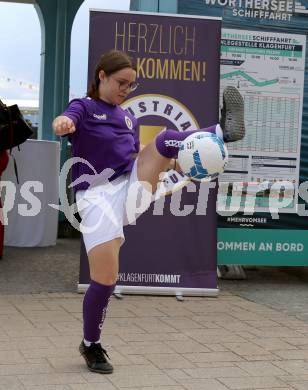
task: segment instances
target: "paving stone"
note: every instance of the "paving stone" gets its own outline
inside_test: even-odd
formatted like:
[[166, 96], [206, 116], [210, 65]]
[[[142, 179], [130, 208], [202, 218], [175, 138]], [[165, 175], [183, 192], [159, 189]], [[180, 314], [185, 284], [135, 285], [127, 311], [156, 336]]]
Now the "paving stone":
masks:
[[24, 357], [29, 358], [46, 358], [63, 357], [67, 357], [68, 360], [71, 357], [76, 356], [76, 354], [79, 354], [78, 349], [76, 345], [73, 347], [66, 347], [66, 348], [60, 345], [58, 347], [54, 346], [47, 348], [36, 348], [34, 345], [32, 349], [20, 349], [21, 352]]
[[183, 340], [181, 341], [165, 341], [166, 346], [167, 345], [174, 351], [181, 354], [185, 353], [200, 352], [209, 352], [212, 350], [193, 340]]
[[109, 382], [104, 382], [103, 385], [103, 387], [101, 383], [94, 383], [88, 384], [90, 383], [84, 384], [71, 384], [70, 386], [70, 390], [117, 390], [119, 389]]
[[27, 385], [22, 389], [31, 390], [71, 390], [71, 387], [68, 385], [44, 385], [34, 386], [30, 384], [31, 385]]
[[175, 317], [171, 318], [163, 318], [162, 321], [167, 324], [171, 326], [177, 330], [190, 329], [198, 328], [202, 328], [202, 325], [199, 323], [192, 320], [188, 318], [178, 317]]
[[297, 390], [307, 390], [308, 388], [308, 381], [295, 381], [297, 382], [292, 382], [292, 388], [296, 389]]
[[121, 351], [124, 355], [135, 354], [145, 354], [150, 352], [151, 353], [169, 353], [173, 354], [174, 353], [174, 349], [170, 348], [166, 343], [161, 343], [157, 341], [155, 342], [144, 342], [140, 341], [142, 342], [131, 342], [123, 346], [121, 346]]
[[[203, 329], [183, 330], [184, 334], [197, 341], [204, 344], [212, 343], [218, 340], [223, 340], [225, 343], [230, 342], [247, 342], [247, 340], [241, 336], [235, 334], [229, 331], [220, 328], [218, 329]], [[256, 336], [251, 336], [254, 337]]]
[[278, 361], [282, 360], [281, 358], [276, 355], [267, 353], [268, 354], [252, 355], [248, 355], [244, 356], [245, 360], [250, 361], [248, 362], [266, 361]]
[[28, 374], [43, 374], [52, 373], [55, 371], [54, 370], [48, 362], [43, 363], [35, 364], [30, 363], [18, 364], [0, 364], [0, 377], [3, 376], [11, 375]]
[[247, 342], [245, 343], [223, 343], [223, 345], [227, 347], [230, 350], [238, 355], [243, 356], [259, 355], [264, 354], [269, 354], [269, 352], [265, 351], [264, 350], [264, 349], [251, 342]]
[[[294, 346], [303, 347], [308, 345], [308, 337], [299, 336], [299, 337], [288, 338], [283, 338], [282, 340], [290, 345]], [[287, 349], [285, 348], [279, 348], [282, 349]]]
[[163, 372], [160, 369], [150, 362], [148, 363], [150, 364], [137, 365], [131, 364], [127, 366], [117, 366], [115, 370], [115, 374], [118, 376], [129, 376], [150, 375], [156, 375], [165, 374], [165, 372]]
[[53, 347], [52, 343], [45, 337], [23, 337], [23, 338], [10, 340], [6, 339], [5, 341], [0, 341], [0, 360], [1, 358], [1, 354], [7, 355], [3, 351], [19, 350], [24, 349], [29, 349], [31, 350], [34, 346], [37, 348], [48, 348]]
[[235, 321], [233, 318], [233, 321], [223, 322], [221, 323], [221, 327], [225, 329], [233, 332], [240, 333], [243, 331], [245, 331], [249, 332], [254, 329], [257, 328], [252, 325], [247, 324], [247, 321]]
[[195, 379], [191, 380], [186, 380], [181, 383], [184, 387], [187, 390], [229, 390], [229, 388], [224, 385], [220, 382], [215, 379]]
[[232, 352], [209, 352], [207, 353], [199, 353], [185, 354], [186, 358], [192, 362], [211, 362], [215, 361], [226, 362], [233, 362], [242, 361], [243, 359], [239, 356]]
[[37, 326], [37, 324], [24, 329], [6, 329], [6, 331], [7, 335], [16, 340], [28, 337], [51, 336], [57, 336], [60, 334], [59, 333], [54, 327], [49, 324], [44, 324], [46, 325], [42, 328]]
[[232, 390], [261, 389], [278, 388], [285, 387], [285, 383], [278, 379], [273, 376], [267, 376], [263, 377], [249, 377], [227, 378], [219, 378], [219, 381], [226, 385], [226, 386]]
[[176, 332], [177, 329], [175, 327], [168, 325], [162, 320], [158, 318], [153, 318], [149, 319], [142, 319], [138, 320], [138, 327], [139, 327], [147, 332], [151, 333], [152, 332]]
[[18, 350], [14, 350], [10, 349], [12, 350], [0, 350], [0, 365], [3, 364], [15, 364], [24, 363], [25, 361], [25, 360], [22, 354]]
[[48, 361], [57, 373], [78, 373], [87, 372], [88, 370], [83, 359], [81, 359], [76, 353], [75, 356], [70, 358], [66, 357], [53, 357], [48, 358]]
[[182, 369], [165, 369], [163, 370], [165, 374], [179, 382], [182, 379], [190, 379], [190, 376]]
[[163, 386], [176, 385], [177, 383], [172, 379], [166, 375], [162, 374], [156, 375], [138, 375], [133, 376], [129, 375], [113, 374], [110, 377], [110, 381], [116, 386], [120, 388], [124, 387], [125, 388], [132, 388], [150, 386], [154, 387]]
[[283, 361], [277, 361], [273, 362], [274, 365], [278, 367], [292, 375], [306, 375], [307, 373], [307, 361], [303, 360], [287, 360]]
[[280, 378], [281, 380], [289, 385], [293, 385], [293, 382], [307, 382], [308, 380], [308, 373], [304, 374], [288, 375], [279, 376], [279, 380]]
[[68, 385], [82, 383], [86, 383], [85, 379], [83, 378], [81, 374], [73, 373], [57, 373], [53, 374], [40, 374], [18, 375], [19, 379], [25, 387], [30, 386], [38, 386], [40, 387], [44, 385]]
[[211, 351], [216, 352], [228, 352], [229, 350], [228, 348], [223, 345], [219, 344], [205, 344], [203, 345]]
[[[191, 340], [189, 337], [181, 333], [168, 333], [170, 332], [164, 333], [159, 333], [161, 332], [155, 333], [125, 333], [121, 332], [121, 337], [124, 341], [128, 342], [133, 341], [131, 342], [144, 341], [166, 341], [171, 340], [169, 341], [186, 340]], [[119, 337], [118, 335], [114, 337]]]
[[263, 338], [268, 338], [279, 337], [283, 338], [290, 337], [298, 337], [302, 335], [297, 331], [286, 327], [261, 328], [261, 327], [257, 329], [251, 329], [250, 332], [256, 336]]
[[46, 310], [35, 310], [29, 311], [24, 315], [33, 323], [38, 322], [43, 323], [50, 322], [48, 323], [60, 322], [69, 321], [73, 321], [74, 317], [72, 316], [64, 310], [58, 310], [50, 311]]
[[149, 386], [145, 387], [142, 387], [141, 390], [185, 390], [185, 388], [179, 385], [175, 385], [177, 386], [159, 386], [151, 387], [153, 386], [147, 387]]
[[212, 368], [209, 367], [205, 368], [184, 369], [184, 372], [193, 378], [221, 378], [225, 377], [229, 378], [238, 377], [248, 377], [249, 375], [247, 372], [238, 367], [224, 367]]
[[94, 383], [98, 383], [102, 386], [101, 384], [111, 383], [108, 378], [110, 376], [108, 375], [103, 375], [96, 373], [90, 372], [89, 370], [86, 372], [82, 372], [81, 375], [85, 380], [86, 382], [91, 384]]
[[22, 384], [21, 383], [16, 376], [3, 375], [0, 375], [0, 389], [3, 390], [18, 390], [22, 388]]
[[262, 361], [263, 362], [239, 362], [235, 364], [251, 376], [281, 376], [286, 374], [287, 372], [279, 368], [270, 362], [266, 362]]
[[[287, 342], [287, 339], [275, 338], [263, 338], [265, 339], [259, 338], [257, 338], [252, 340], [252, 342], [259, 346], [267, 351], [286, 350], [291, 349], [295, 349], [295, 346], [290, 343]], [[302, 345], [301, 343], [298, 345]]]
[[274, 351], [275, 354], [283, 359], [288, 360], [294, 359], [295, 360], [308, 359], [308, 349], [302, 350], [302, 349], [300, 350], [285, 350], [279, 351], [281, 350]]
[[146, 358], [159, 368], [163, 369], [167, 369], [178, 368], [178, 369], [185, 368], [192, 368], [195, 366], [187, 359], [186, 353], [184, 356], [186, 357], [184, 357], [179, 354], [178, 354], [172, 353], [174, 354], [145, 354]]

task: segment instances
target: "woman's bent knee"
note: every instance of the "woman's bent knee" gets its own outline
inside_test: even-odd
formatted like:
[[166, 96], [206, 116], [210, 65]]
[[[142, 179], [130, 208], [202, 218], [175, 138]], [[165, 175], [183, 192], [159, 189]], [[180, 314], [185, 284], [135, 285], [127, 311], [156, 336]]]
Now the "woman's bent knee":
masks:
[[116, 283], [118, 276], [118, 263], [116, 263], [109, 267], [103, 266], [105, 265], [99, 266], [94, 266], [90, 267], [90, 275], [91, 279], [99, 283], [106, 285], [112, 285]]
[[116, 276], [110, 275], [112, 276], [104, 275], [98, 275], [94, 274], [92, 275], [91, 276], [91, 280], [93, 280], [96, 282], [106, 286], [111, 286], [116, 284], [117, 280], [117, 274]]

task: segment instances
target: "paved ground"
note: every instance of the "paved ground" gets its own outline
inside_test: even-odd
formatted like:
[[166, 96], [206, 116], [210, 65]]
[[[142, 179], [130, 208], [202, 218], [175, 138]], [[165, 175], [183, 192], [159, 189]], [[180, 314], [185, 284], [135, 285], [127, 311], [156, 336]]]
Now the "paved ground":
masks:
[[308, 322], [308, 267], [258, 267], [254, 269], [246, 269], [247, 280], [233, 281], [225, 280], [219, 282], [220, 288], [224, 291], [229, 291], [242, 297], [258, 303], [262, 303], [282, 312], [287, 313], [300, 319]]
[[58, 239], [56, 246], [44, 248], [27, 248], [5, 247], [3, 259], [0, 262], [0, 293], [11, 294], [18, 294], [48, 292], [75, 292], [77, 287], [79, 268], [79, 250], [80, 244], [79, 239]]
[[[79, 266], [79, 239], [66, 239], [58, 239], [57, 246], [46, 248], [18, 248], [6, 247], [4, 257], [0, 262], [0, 293], [11, 294], [39, 293], [44, 292], [76, 292], [78, 280]], [[308, 320], [308, 267], [261, 267], [253, 268], [246, 269], [247, 279], [238, 281], [232, 280], [219, 280], [220, 291], [228, 291], [257, 303], [262, 303], [303, 320]]]
[[56, 248], [30, 249], [6, 248], [5, 256], [0, 263], [0, 389], [66, 390], [260, 390], [308, 389], [308, 325], [307, 268], [260, 268], [247, 270], [247, 281], [220, 281], [221, 291], [218, 298], [185, 298], [185, 302], [178, 302], [172, 297], [127, 296], [122, 300], [112, 298], [108, 317], [105, 324], [103, 342], [111, 357], [115, 368], [114, 374], [105, 376], [88, 372], [77, 350], [81, 337], [81, 313], [82, 295], [75, 293], [79, 266], [79, 240], [61, 239]]

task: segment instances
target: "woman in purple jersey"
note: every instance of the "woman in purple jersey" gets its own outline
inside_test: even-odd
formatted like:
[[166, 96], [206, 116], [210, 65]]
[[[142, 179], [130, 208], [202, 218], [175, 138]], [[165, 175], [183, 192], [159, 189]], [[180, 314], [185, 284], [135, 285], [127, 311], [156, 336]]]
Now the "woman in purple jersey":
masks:
[[[107, 358], [107, 353], [100, 343], [101, 332], [109, 300], [114, 290], [118, 275], [120, 247], [124, 240], [123, 227], [128, 221], [132, 223], [132, 218], [127, 218], [127, 210], [131, 212], [134, 205], [128, 203], [129, 193], [139, 192], [146, 200], [144, 210], [150, 205], [152, 195], [156, 190], [161, 173], [168, 169], [171, 159], [177, 157], [180, 142], [194, 131], [181, 132], [169, 129], [159, 133], [155, 140], [140, 150], [136, 119], [129, 113], [122, 109], [120, 105], [131, 91], [137, 89], [136, 76], [136, 68], [132, 60], [126, 53], [113, 50], [102, 55], [96, 68], [93, 83], [89, 90], [86, 98], [72, 100], [63, 114], [54, 119], [53, 126], [56, 135], [61, 136], [68, 135], [71, 139], [73, 156], [78, 160], [73, 166], [72, 175], [78, 210], [81, 217], [82, 232], [88, 256], [91, 280], [83, 301], [83, 324], [84, 336], [79, 349], [90, 371], [102, 373], [110, 373], [114, 370]], [[223, 137], [226, 142], [242, 139], [244, 135], [243, 99], [235, 88], [229, 87], [224, 91], [223, 98], [224, 102], [220, 124], [202, 130], [211, 132]]]

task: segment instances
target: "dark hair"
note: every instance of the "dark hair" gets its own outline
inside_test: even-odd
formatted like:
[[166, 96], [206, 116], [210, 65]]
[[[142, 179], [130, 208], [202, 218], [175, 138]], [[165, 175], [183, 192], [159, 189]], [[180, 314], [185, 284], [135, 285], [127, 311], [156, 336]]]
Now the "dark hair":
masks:
[[136, 71], [136, 66], [132, 58], [130, 57], [124, 52], [116, 50], [110, 50], [102, 55], [99, 60], [98, 64], [96, 65], [94, 79], [90, 86], [86, 95], [94, 99], [99, 99], [99, 95], [98, 92], [100, 80], [99, 77], [99, 73], [102, 69], [108, 77], [112, 74], [125, 68], [130, 68]]

